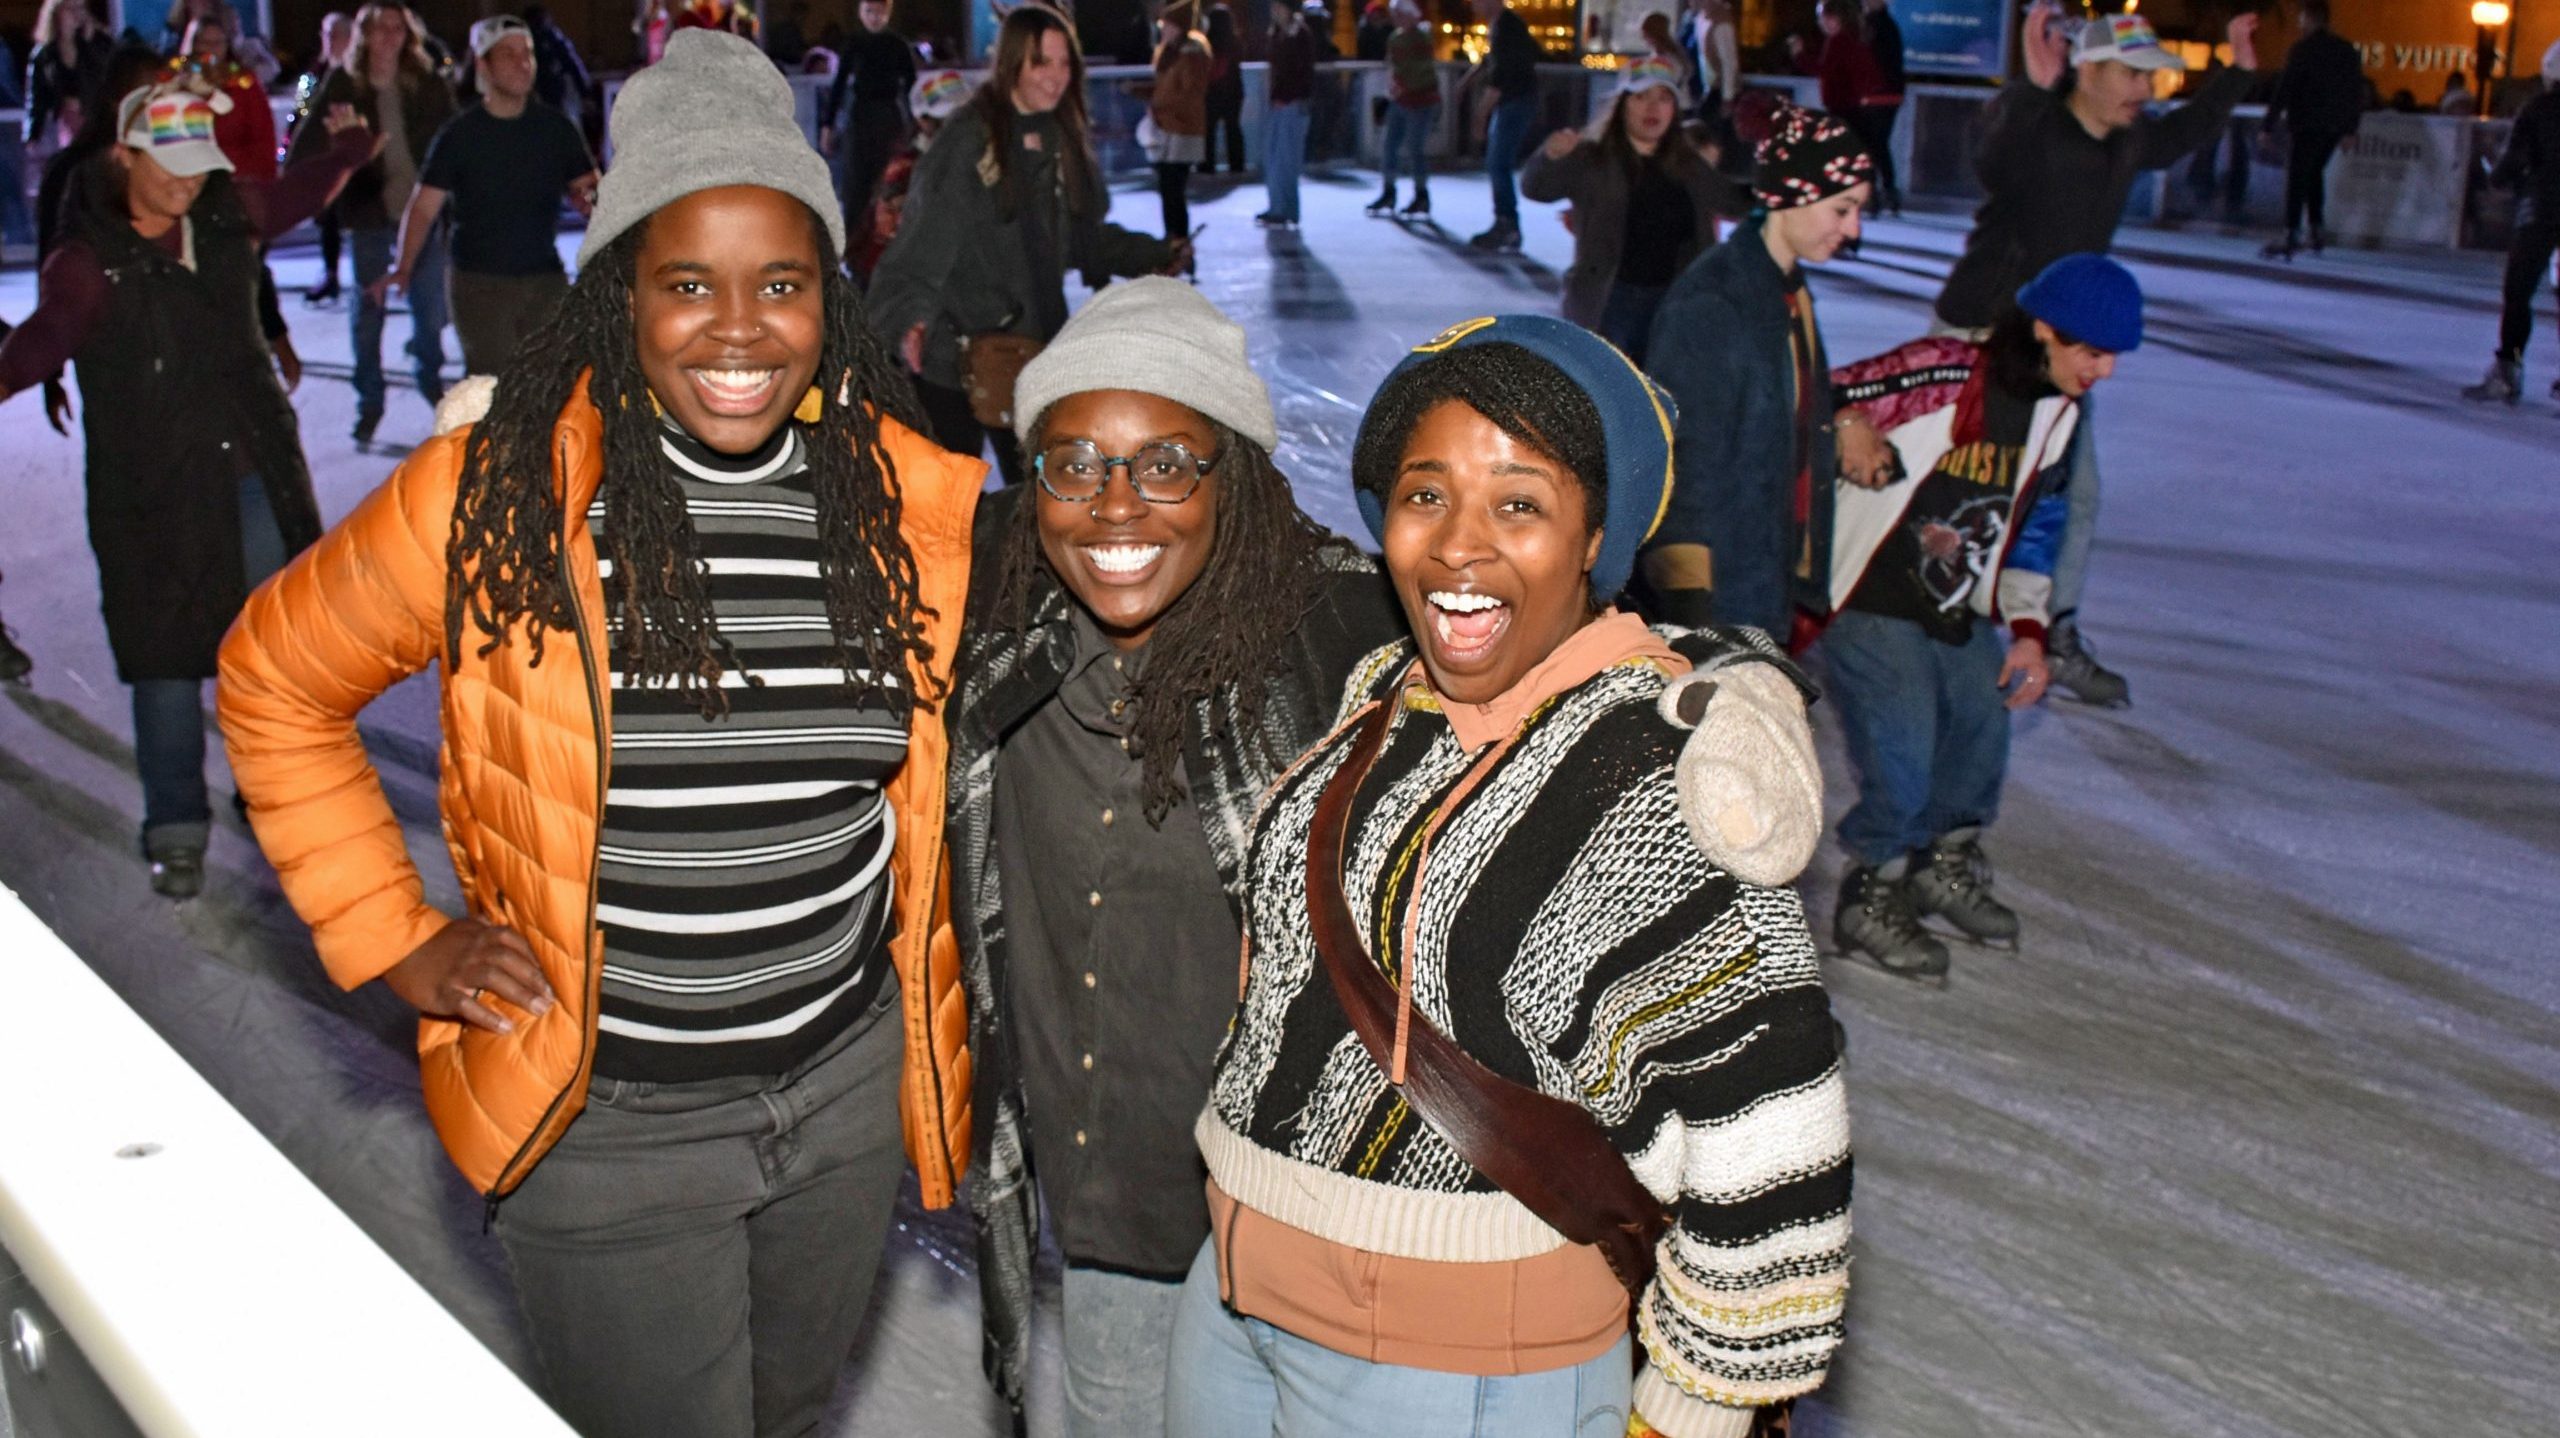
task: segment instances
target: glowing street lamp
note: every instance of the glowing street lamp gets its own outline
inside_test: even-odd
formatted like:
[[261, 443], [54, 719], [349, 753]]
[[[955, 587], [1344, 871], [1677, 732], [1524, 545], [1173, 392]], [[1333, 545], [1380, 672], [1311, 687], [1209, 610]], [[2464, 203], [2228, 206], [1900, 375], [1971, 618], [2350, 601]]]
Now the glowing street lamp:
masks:
[[2490, 116], [2498, 50], [2496, 32], [2508, 24], [2512, 16], [2511, 6], [2503, 0], [2476, 0], [2470, 7], [2476, 33], [2475, 69], [2476, 110], [2479, 118]]

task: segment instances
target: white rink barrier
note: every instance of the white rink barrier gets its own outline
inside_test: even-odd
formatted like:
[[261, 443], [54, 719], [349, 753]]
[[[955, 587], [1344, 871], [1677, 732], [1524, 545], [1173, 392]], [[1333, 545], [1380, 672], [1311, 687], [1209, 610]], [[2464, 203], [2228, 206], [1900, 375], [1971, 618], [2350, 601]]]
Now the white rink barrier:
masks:
[[[76, 1346], [148, 1438], [278, 1438], [282, 1435], [364, 1434], [368, 1438], [450, 1438], [458, 1426], [511, 1438], [569, 1438], [570, 1431], [523, 1383], [321, 1193], [9, 892], [0, 892], [0, 1238]], [[22, 1364], [23, 1356], [0, 1343], [0, 1363]]]

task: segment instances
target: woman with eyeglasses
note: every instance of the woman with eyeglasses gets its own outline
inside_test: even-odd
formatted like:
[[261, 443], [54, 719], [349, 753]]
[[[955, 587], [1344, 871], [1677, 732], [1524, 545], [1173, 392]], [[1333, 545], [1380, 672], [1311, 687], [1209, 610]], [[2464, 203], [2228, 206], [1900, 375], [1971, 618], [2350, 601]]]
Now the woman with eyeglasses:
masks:
[[1105, 289], [1020, 375], [1017, 430], [1031, 481], [988, 497], [979, 511], [973, 587], [951, 713], [953, 894], [968, 994], [978, 1113], [967, 1191], [981, 1230], [981, 1280], [992, 1382], [1019, 1409], [1028, 1347], [1036, 1211], [1044, 1200], [1065, 1260], [1063, 1350], [1070, 1435], [1161, 1435], [1166, 1346], [1181, 1279], [1208, 1230], [1204, 1168], [1190, 1134], [1236, 994], [1238, 860], [1255, 801], [1281, 767], [1315, 739], [1355, 658], [1396, 633], [1399, 619], [1372, 563], [1302, 514], [1271, 453], [1278, 434], [1266, 388], [1247, 363], [1244, 332], [1186, 284], [1149, 277]]

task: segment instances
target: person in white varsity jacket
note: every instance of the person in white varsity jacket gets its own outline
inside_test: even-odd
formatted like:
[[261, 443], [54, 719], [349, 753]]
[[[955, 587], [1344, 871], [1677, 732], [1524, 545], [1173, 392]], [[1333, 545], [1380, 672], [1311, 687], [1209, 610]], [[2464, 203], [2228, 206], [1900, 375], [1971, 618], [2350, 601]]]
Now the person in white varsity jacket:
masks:
[[2009, 712], [2042, 701], [2051, 679], [2045, 652], [2056, 558], [2066, 538], [2073, 440], [2083, 399], [2141, 339], [2141, 292], [2129, 272], [2100, 254], [2059, 259], [2025, 287], [1982, 343], [1951, 337], [1923, 339], [1833, 373], [1836, 399], [1883, 432], [1898, 458], [1894, 479], [1874, 489], [1843, 480], [1837, 495], [1829, 575], [1834, 614], [1821, 646], [1859, 781], [1859, 801], [1842, 820], [1840, 835], [1853, 860], [1834, 915], [1839, 943], [1902, 976], [1938, 979], [1949, 969], [1947, 948], [1920, 923], [1936, 913], [1973, 940], [2014, 945], [2019, 918], [1994, 897], [1979, 834], [1996, 816], [2009, 749]]
[[[1173, 1329], [1167, 1430], [1190, 1438], [1472, 1433], [1482, 1438], [1615, 1438], [1656, 1429], [1675, 1438], [1741, 1438], [1768, 1407], [1819, 1386], [1843, 1331], [1851, 1175], [1840, 1068], [1815, 955], [1796, 895], [1738, 879], [1683, 834], [1679, 708], [1689, 664], [1633, 616], [1612, 609], [1670, 484], [1673, 405], [1620, 353], [1586, 330], [1549, 316], [1503, 316], [1464, 323], [1417, 350], [1391, 374], [1363, 420], [1352, 462], [1356, 492], [1411, 634], [1366, 656], [1345, 687], [1334, 729], [1270, 788], [1245, 853], [1243, 1004], [1217, 1057], [1209, 1103], [1196, 1125], [1208, 1171], [1212, 1237], [1195, 1258]], [[1427, 1117], [1430, 1089], [1408, 1086], [1401, 1039], [1391, 1056], [1378, 1043], [1382, 1021], [1430, 1052], [1449, 1041], [1501, 1088], [1581, 1136], [1577, 1170], [1668, 1217], [1652, 1245], [1623, 1241], [1542, 1200], [1536, 1184], [1519, 1177], [1561, 1159], [1505, 1157]], [[1377, 1020], [1361, 1034], [1338, 995], [1344, 973], [1394, 987], [1403, 1019]], [[1326, 894], [1311, 875], [1339, 863], [1340, 894]], [[1321, 805], [1340, 826], [1314, 839]]]

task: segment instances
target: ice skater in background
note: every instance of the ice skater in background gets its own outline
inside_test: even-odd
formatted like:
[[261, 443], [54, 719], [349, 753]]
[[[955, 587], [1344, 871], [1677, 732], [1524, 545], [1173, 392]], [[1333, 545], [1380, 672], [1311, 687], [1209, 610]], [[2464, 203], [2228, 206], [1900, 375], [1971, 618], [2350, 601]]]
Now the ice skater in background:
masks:
[[2052, 681], [2046, 655], [2056, 560], [2075, 512], [2068, 493], [2076, 428], [2086, 396], [2142, 338], [2142, 296], [2131, 274], [2106, 257], [2086, 253], [2058, 260], [2023, 288], [1984, 341], [1929, 337], [1834, 373], [1834, 393], [1894, 446], [1898, 476], [1878, 488], [1843, 481], [1836, 492], [1829, 578], [1836, 609], [1820, 645], [1858, 779], [1858, 800], [1839, 827], [1852, 862], [1833, 917], [1837, 943], [1900, 976], [1940, 980], [1951, 966], [1947, 947], [1920, 922], [1935, 914], [1975, 941], [2014, 946], [2019, 916], [1994, 897], [1980, 836], [1997, 816], [2010, 744], [2010, 712], [2042, 701]]
[[[2523, 390], [2522, 358], [2532, 329], [2532, 304], [2560, 249], [2560, 42], [2555, 42], [2544, 54], [2540, 70], [2546, 88], [2517, 115], [2506, 148], [2491, 175], [2491, 182], [2518, 194], [2519, 201], [2507, 263], [2499, 350], [2483, 382], [2464, 391], [2468, 399], [2518, 404]], [[2560, 380], [2551, 387], [2552, 398], [2560, 401]]]

